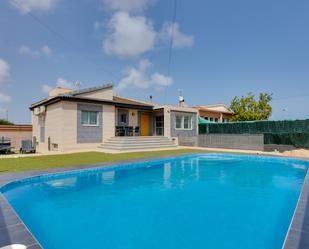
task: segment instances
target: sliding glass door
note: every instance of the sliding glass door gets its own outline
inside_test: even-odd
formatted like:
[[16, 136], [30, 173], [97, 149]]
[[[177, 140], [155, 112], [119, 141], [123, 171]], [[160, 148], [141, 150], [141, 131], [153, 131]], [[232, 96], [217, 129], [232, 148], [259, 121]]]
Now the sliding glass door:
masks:
[[155, 119], [155, 127], [156, 135], [159, 136], [164, 136], [164, 116], [156, 116]]

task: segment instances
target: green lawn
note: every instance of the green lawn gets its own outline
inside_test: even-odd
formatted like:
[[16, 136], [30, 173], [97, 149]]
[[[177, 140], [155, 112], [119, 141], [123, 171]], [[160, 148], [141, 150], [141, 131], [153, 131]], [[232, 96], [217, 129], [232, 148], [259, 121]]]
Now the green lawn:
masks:
[[176, 150], [156, 151], [113, 154], [97, 152], [91, 152], [77, 153], [56, 155], [40, 156], [27, 157], [13, 158], [4, 158], [0, 159], [0, 174], [12, 172], [17, 172], [31, 170], [38, 170], [52, 168], [57, 168], [76, 165], [91, 164], [120, 161], [132, 159], [149, 158], [157, 157], [165, 155], [178, 155], [188, 153], [198, 152], [200, 150], [186, 149], [180, 149]]

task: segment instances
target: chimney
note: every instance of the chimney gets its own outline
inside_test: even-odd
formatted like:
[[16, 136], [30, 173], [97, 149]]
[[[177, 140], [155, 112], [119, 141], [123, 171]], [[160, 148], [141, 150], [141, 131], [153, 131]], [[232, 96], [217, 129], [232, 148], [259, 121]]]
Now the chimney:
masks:
[[71, 90], [73, 89], [58, 87], [54, 87], [56, 88], [52, 88], [49, 92], [48, 95], [49, 97], [53, 97], [58, 95], [68, 93], [74, 90]]

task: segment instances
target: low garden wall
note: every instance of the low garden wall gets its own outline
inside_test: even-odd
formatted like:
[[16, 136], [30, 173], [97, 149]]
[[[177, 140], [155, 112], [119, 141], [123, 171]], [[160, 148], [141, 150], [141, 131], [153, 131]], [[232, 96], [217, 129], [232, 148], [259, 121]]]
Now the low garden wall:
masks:
[[231, 149], [252, 150], [263, 151], [264, 149], [264, 138], [263, 134], [200, 134], [198, 137], [198, 146], [201, 147], [218, 148]]
[[18, 151], [20, 149], [22, 140], [32, 140], [32, 125], [0, 125], [0, 139], [10, 139], [11, 141], [11, 145], [13, 148], [12, 150]]

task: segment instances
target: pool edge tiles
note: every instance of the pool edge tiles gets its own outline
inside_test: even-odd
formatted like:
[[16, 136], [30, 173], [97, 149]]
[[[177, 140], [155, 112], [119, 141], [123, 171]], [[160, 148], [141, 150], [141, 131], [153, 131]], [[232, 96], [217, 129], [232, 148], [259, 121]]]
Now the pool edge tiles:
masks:
[[305, 249], [309, 248], [309, 168], [306, 174], [301, 192], [290, 224], [284, 243], [282, 249]]
[[27, 249], [41, 249], [43, 248], [38, 241], [32, 234], [27, 227], [19, 217], [11, 206], [6, 199], [2, 193], [0, 193], [0, 247], [9, 245], [14, 244], [21, 244], [27, 246]]
[[[0, 189], [2, 191], [4, 186], [17, 184], [26, 180], [26, 182], [30, 180], [56, 176], [62, 175], [62, 176], [81, 173], [85, 171], [90, 171], [95, 172], [99, 170], [108, 170], [118, 168], [122, 168], [122, 166], [130, 167], [130, 165], [146, 162], [150, 162], [157, 163], [161, 161], [186, 158], [194, 156], [216, 157], [243, 158], [248, 158], [249, 155], [237, 155], [222, 153], [195, 153], [176, 156], [167, 156], [145, 159], [130, 160], [119, 162], [90, 165], [77, 166], [58, 169], [53, 169], [41, 171], [32, 171], [15, 174], [15, 180], [12, 173], [6, 182], [0, 177]], [[15, 212], [5, 197], [0, 191], [0, 224], [4, 224], [8, 225], [0, 229], [0, 247], [8, 244], [8, 242], [13, 243], [19, 243], [26, 244], [31, 249], [42, 248], [38, 242]], [[296, 225], [309, 224], [309, 206], [306, 205], [306, 216], [304, 212], [293, 216], [290, 227], [288, 231], [285, 243], [283, 249], [303, 249], [308, 248], [308, 244], [303, 242], [304, 240], [302, 235], [309, 235], [309, 232], [304, 232], [296, 228]], [[308, 169], [307, 172], [296, 208], [294, 214], [298, 214], [299, 209], [304, 208], [302, 201], [308, 203], [309, 191], [309, 173]], [[305, 162], [307, 165], [309, 161], [291, 158], [271, 157], [259, 156], [255, 155], [250, 158], [256, 160], [262, 160], [266, 158], [269, 160], [280, 160], [292, 163]], [[2, 239], [2, 232], [7, 235], [7, 239]]]

